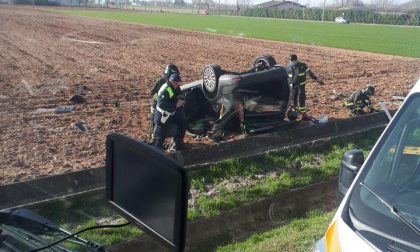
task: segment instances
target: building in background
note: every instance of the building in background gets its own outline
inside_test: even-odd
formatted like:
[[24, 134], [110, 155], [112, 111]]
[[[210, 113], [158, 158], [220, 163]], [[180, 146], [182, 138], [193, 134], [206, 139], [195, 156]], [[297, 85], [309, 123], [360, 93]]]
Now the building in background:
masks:
[[265, 2], [254, 6], [257, 8], [275, 8], [283, 10], [301, 10], [305, 8], [305, 6], [291, 1], [287, 1], [283, 0], [283, 1], [272, 0], [272, 1]]

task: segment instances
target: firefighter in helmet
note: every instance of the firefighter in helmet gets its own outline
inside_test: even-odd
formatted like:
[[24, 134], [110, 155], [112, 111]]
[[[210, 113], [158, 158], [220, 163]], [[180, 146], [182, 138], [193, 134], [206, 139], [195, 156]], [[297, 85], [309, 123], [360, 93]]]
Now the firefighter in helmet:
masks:
[[344, 104], [344, 105], [350, 112], [352, 116], [356, 116], [365, 114], [365, 108], [367, 108], [367, 112], [371, 113], [376, 111], [370, 99], [375, 93], [375, 89], [374, 85], [367, 85], [366, 87], [353, 93], [347, 100]]
[[290, 57], [290, 63], [287, 69], [288, 77], [288, 82], [291, 88], [293, 96], [293, 104], [294, 108], [298, 110], [303, 116], [302, 117], [303, 120], [310, 120], [310, 118], [307, 114], [306, 99], [306, 93], [305, 89], [306, 85], [306, 76], [309, 75], [309, 77], [317, 82], [321, 85], [325, 83], [317, 77], [310, 69], [306, 64], [297, 60], [297, 55], [293, 53]]

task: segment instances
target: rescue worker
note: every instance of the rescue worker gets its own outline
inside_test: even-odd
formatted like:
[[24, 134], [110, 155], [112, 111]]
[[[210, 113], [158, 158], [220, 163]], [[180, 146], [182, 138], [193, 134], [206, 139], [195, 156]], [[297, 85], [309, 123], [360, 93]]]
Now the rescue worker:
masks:
[[309, 68], [306, 64], [297, 60], [297, 55], [293, 53], [290, 57], [290, 63], [287, 69], [288, 75], [288, 82], [292, 92], [293, 97], [293, 104], [294, 108], [298, 110], [303, 116], [302, 117], [303, 120], [310, 120], [310, 118], [307, 114], [306, 101], [306, 94], [305, 90], [306, 82], [306, 76], [309, 75], [309, 77], [317, 82], [321, 85], [325, 85], [323, 81], [318, 79], [318, 78]]
[[157, 96], [158, 92], [162, 85], [166, 83], [171, 75], [175, 73], [181, 74], [180, 73], [176, 65], [172, 64], [170, 64], [166, 66], [162, 76], [156, 81], [153, 87], [150, 92], [150, 94], [153, 100], [150, 108], [151, 116], [151, 124], [150, 143], [154, 145], [154, 136], [153, 132], [154, 128], [154, 115], [156, 108], [157, 100]]
[[361, 90], [359, 90], [352, 94], [347, 100], [344, 104], [345, 107], [350, 110], [352, 116], [356, 116], [365, 114], [365, 113], [364, 109], [367, 108], [370, 113], [372, 113], [376, 111], [374, 108], [370, 99], [370, 97], [374, 95], [375, 93], [375, 89], [373, 85], [367, 85], [366, 87]]
[[184, 102], [181, 95], [180, 84], [181, 86], [181, 76], [177, 73], [173, 73], [165, 84], [161, 86], [158, 92], [156, 110], [154, 114], [154, 134], [155, 142], [154, 144], [157, 148], [162, 149], [169, 130], [169, 124], [174, 123], [177, 127], [176, 135], [174, 138], [175, 150], [187, 149], [184, 143], [184, 138], [187, 126], [187, 122], [183, 108]]

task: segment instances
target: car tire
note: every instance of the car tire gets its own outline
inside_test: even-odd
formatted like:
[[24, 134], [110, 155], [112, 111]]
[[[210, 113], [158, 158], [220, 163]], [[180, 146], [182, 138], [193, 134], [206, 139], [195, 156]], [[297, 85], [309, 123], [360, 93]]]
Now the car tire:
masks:
[[[269, 55], [261, 55], [263, 56], [258, 56], [254, 61], [253, 66], [256, 70], [257, 71], [265, 70], [270, 68], [277, 64], [273, 56]], [[261, 67], [258, 67], [259, 66]]]
[[202, 90], [205, 97], [209, 100], [216, 100], [218, 95], [219, 82], [219, 78], [222, 74], [222, 71], [219, 65], [215, 64], [211, 64], [211, 65], [206, 66], [203, 71], [203, 77]]

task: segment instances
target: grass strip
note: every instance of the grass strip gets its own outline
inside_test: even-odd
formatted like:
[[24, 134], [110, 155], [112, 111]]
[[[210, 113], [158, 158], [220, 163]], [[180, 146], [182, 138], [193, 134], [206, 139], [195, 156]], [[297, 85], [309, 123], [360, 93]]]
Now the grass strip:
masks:
[[[190, 220], [203, 216], [211, 217], [219, 214], [224, 211], [253, 202], [265, 197], [269, 197], [281, 192], [319, 182], [337, 174], [341, 159], [345, 151], [356, 148], [362, 149], [366, 155], [373, 146], [381, 131], [378, 131], [349, 140], [344, 140], [328, 148], [322, 147], [303, 150], [291, 150], [271, 152], [263, 156], [250, 159], [234, 159], [222, 161], [191, 177], [191, 191], [199, 192], [188, 212], [188, 216]], [[34, 209], [39, 214], [53, 221], [61, 227], [72, 232], [88, 227], [103, 224], [117, 224], [125, 221], [122, 217], [113, 212], [106, 204], [105, 200], [101, 197], [90, 197], [92, 198], [77, 199], [69, 201], [60, 201]], [[93, 230], [82, 234], [81, 237], [108, 246], [131, 240], [140, 237], [142, 233], [136, 226], [132, 225], [117, 229], [103, 229]], [[253, 182], [246, 184], [239, 184], [231, 189], [229, 183], [236, 180]], [[220, 188], [216, 195], [209, 195], [207, 187]], [[261, 178], [255, 179], [260, 175], [265, 175]]]
[[335, 212], [326, 212], [318, 210], [310, 212], [308, 216], [294, 220], [283, 226], [264, 233], [254, 235], [245, 241], [240, 243], [236, 243], [217, 248], [217, 252], [234, 252], [239, 251], [243, 252], [252, 251], [283, 251], [298, 252], [311, 251], [317, 240], [323, 236]]
[[408, 27], [377, 25], [355, 24], [344, 25], [335, 23], [305, 22], [299, 21], [261, 18], [218, 16], [204, 16], [184, 14], [132, 13], [124, 11], [118, 12], [75, 10], [66, 10], [48, 9], [49, 12], [111, 20], [123, 21], [138, 24], [156, 25], [158, 26], [188, 30], [222, 34], [241, 37], [245, 37], [323, 46], [379, 53], [386, 54], [420, 58], [420, 30], [416, 27]]
[[289, 150], [273, 152], [254, 159], [233, 159], [223, 161], [196, 175], [191, 178], [191, 192], [195, 192], [194, 199], [188, 211], [189, 220], [202, 216], [208, 217], [218, 215], [222, 212], [267, 197], [296, 188], [320, 182], [338, 174], [342, 157], [346, 151], [353, 149], [361, 149], [367, 155], [379, 137], [381, 131], [376, 131], [350, 140], [342, 140], [328, 148], [322, 147], [303, 150]]
[[[62, 228], [73, 233], [85, 228], [98, 225], [109, 224], [120, 224], [126, 221], [126, 220], [111, 210], [106, 204], [104, 198], [96, 198], [75, 199], [70, 202], [66, 201], [61, 201], [43, 206], [34, 209], [38, 214], [45, 217], [54, 222]], [[121, 228], [117, 228], [97, 229], [86, 232], [79, 235], [81, 237], [88, 240], [94, 241], [102, 245], [107, 246], [135, 239], [143, 233], [138, 228], [133, 225], [129, 225]], [[70, 248], [77, 249], [81, 247], [66, 243]]]

